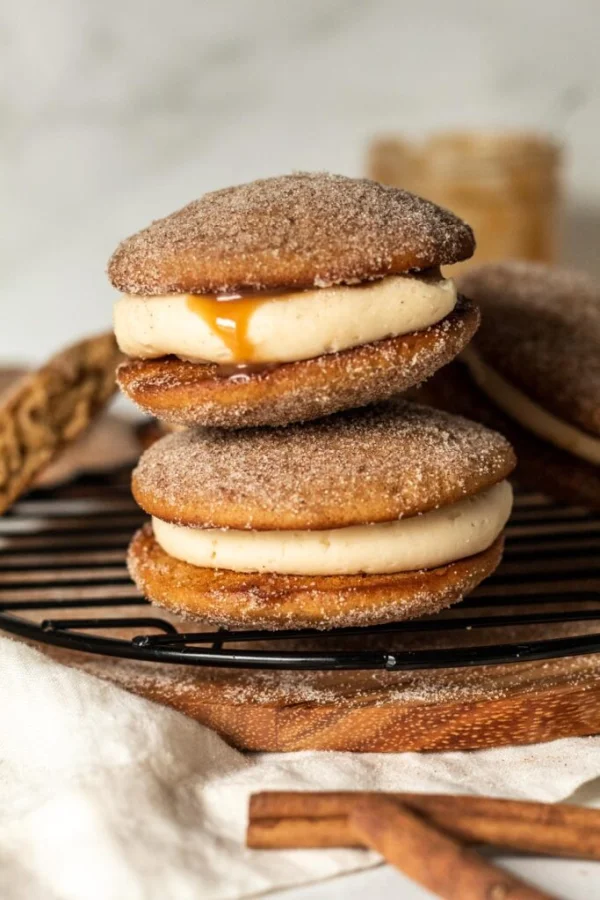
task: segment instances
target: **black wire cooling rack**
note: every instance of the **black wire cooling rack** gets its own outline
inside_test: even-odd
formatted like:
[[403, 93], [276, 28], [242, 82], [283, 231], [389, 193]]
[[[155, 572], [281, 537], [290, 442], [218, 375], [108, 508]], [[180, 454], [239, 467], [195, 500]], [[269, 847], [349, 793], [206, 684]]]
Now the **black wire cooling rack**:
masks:
[[[125, 568], [126, 545], [143, 516], [129, 495], [129, 472], [122, 471], [109, 478], [87, 478], [57, 489], [32, 492], [0, 520], [0, 629], [28, 639], [88, 653], [156, 662], [237, 668], [326, 670], [355, 669], [411, 670], [501, 664], [600, 653], [600, 633], [592, 629], [600, 619], [600, 517], [578, 508], [560, 508], [538, 495], [518, 495], [508, 531], [504, 561], [497, 573], [452, 611], [418, 620], [369, 628], [348, 628], [331, 631], [183, 631], [140, 596]], [[529, 627], [544, 633], [540, 640], [514, 637]], [[464, 644], [466, 632], [487, 634], [485, 642]], [[353, 649], [322, 649], [342, 641]], [[563, 634], [579, 626], [586, 634]], [[370, 649], [373, 637], [382, 648]], [[559, 636], [550, 635], [558, 626]]]

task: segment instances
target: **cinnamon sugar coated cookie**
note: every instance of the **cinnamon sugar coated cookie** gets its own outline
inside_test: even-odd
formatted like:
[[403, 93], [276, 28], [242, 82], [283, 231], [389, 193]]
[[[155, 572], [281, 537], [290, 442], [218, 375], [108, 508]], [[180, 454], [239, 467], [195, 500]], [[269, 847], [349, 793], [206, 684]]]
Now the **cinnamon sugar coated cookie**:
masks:
[[152, 601], [217, 625], [269, 627], [332, 627], [345, 624], [371, 624], [433, 612], [458, 600], [493, 570], [500, 560], [503, 529], [513, 500], [506, 478], [515, 464], [511, 447], [501, 436], [467, 420], [398, 400], [394, 404], [340, 414], [307, 424], [267, 430], [258, 428], [235, 432], [213, 429], [194, 430], [165, 437], [146, 451], [133, 475], [134, 498], [154, 520], [132, 542], [128, 561], [133, 579]]
[[322, 529], [388, 521], [425, 512], [487, 489], [508, 476], [516, 464], [511, 447], [501, 435], [469, 420], [400, 400], [392, 404], [344, 413], [313, 422], [277, 429], [249, 429], [233, 433], [215, 429], [192, 430], [164, 437], [144, 453], [133, 474], [132, 487], [134, 498], [146, 513], [177, 524], [204, 527], [269, 530], [274, 529]]
[[472, 303], [458, 297], [454, 283], [441, 275], [440, 266], [468, 258], [475, 248], [471, 228], [451, 213], [405, 191], [372, 182], [323, 173], [297, 173], [212, 192], [121, 243], [108, 265], [111, 282], [123, 293], [115, 305], [114, 322], [118, 344], [129, 359], [119, 370], [119, 385], [141, 409], [173, 423], [237, 428], [255, 425], [284, 425], [387, 399], [426, 378], [460, 352], [478, 327], [478, 312]]
[[326, 173], [295, 173], [211, 192], [122, 242], [109, 262], [109, 276], [113, 285], [122, 292], [149, 296], [173, 293], [217, 293], [249, 288], [257, 290], [286, 287], [302, 288], [351, 283], [415, 269], [426, 269], [458, 262], [471, 256], [475, 245], [471, 229], [454, 215], [408, 192], [371, 181]]

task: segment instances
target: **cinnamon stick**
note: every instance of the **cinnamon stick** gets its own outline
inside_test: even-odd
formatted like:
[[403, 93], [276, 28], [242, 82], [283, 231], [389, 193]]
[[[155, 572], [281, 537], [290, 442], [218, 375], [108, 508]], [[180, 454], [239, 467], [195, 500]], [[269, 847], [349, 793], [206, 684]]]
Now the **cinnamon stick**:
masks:
[[352, 830], [347, 816], [327, 817], [290, 817], [249, 819], [246, 838], [247, 846], [254, 849], [299, 849], [322, 848], [360, 848], [365, 846]]
[[[505, 849], [573, 858], [600, 860], [600, 811], [563, 804], [548, 804], [465, 796], [408, 794], [389, 794], [385, 796], [399, 800], [410, 809], [421, 814], [446, 832], [463, 841], [488, 844]], [[302, 847], [361, 847], [361, 841], [353, 831], [348, 820], [349, 813], [358, 799], [369, 795], [357, 792], [262, 792], [251, 797], [247, 842], [250, 847], [266, 849]]]
[[528, 885], [511, 874], [501, 870], [397, 801], [385, 795], [365, 795], [357, 800], [349, 816], [349, 824], [365, 845], [377, 851], [390, 863], [419, 884], [446, 900], [552, 900], [551, 896]]

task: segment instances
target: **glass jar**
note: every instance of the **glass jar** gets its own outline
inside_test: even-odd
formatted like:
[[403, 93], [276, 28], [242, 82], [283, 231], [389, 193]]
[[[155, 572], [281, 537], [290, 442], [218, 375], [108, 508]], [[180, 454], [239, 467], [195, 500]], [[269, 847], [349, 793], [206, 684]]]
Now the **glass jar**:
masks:
[[554, 262], [557, 256], [561, 150], [556, 143], [545, 137], [523, 133], [456, 132], [435, 135], [419, 145], [394, 136], [375, 138], [369, 148], [368, 175], [375, 180], [405, 188], [451, 210], [469, 223], [475, 232], [477, 248], [473, 259], [452, 268], [453, 272], [473, 264], [509, 258]]

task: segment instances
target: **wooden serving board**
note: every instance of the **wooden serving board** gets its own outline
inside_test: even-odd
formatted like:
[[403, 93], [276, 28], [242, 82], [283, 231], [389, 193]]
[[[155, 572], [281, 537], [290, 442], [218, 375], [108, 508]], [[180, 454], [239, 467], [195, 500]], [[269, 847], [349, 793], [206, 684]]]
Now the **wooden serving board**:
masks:
[[174, 707], [220, 733], [231, 744], [247, 750], [286, 751], [314, 749], [375, 752], [462, 750], [542, 742], [568, 736], [600, 734], [600, 667], [591, 668], [563, 661], [549, 665], [537, 663], [520, 666], [518, 671], [479, 669], [480, 684], [474, 684], [474, 672], [464, 678], [464, 671], [444, 678], [420, 675], [409, 679], [392, 676], [354, 674], [336, 679], [320, 679], [305, 673], [295, 674], [296, 690], [282, 691], [252, 674], [238, 674], [226, 678], [206, 671], [181, 679], [181, 672], [133, 672], [135, 664], [112, 666], [95, 662], [84, 667], [150, 699]]
[[[148, 698], [170, 706], [215, 729], [237, 747], [252, 750], [285, 751], [313, 749], [383, 752], [414, 750], [458, 750], [540, 742], [567, 736], [600, 733], [600, 654], [505, 665], [402, 672], [369, 671], [335, 672], [251, 671], [141, 662], [73, 652], [38, 643], [39, 649]], [[70, 618], [140, 615], [169, 619], [180, 630], [190, 630], [190, 623], [142, 605], [124, 567], [125, 545], [140, 515], [128, 495], [126, 476], [109, 484], [81, 483], [57, 492], [32, 494], [0, 521], [0, 604], [13, 606], [10, 612], [35, 621], [60, 615], [63, 601], [77, 599], [114, 604], [62, 611]], [[452, 619], [517, 611], [582, 610], [598, 613], [598, 621], [487, 628], [427, 634], [369, 635], [335, 638], [318, 649], [410, 649], [507, 643], [598, 632], [600, 617], [600, 519], [578, 509], [560, 509], [538, 496], [520, 496], [509, 528], [507, 559], [498, 573], [475, 593], [483, 608], [459, 606], [443, 615]], [[253, 644], [261, 649], [305, 649], [312, 645], [307, 638], [294, 642]], [[131, 637], [138, 630], [103, 631], [109, 636]], [[22, 603], [46, 607], [42, 609], [14, 609]]]

